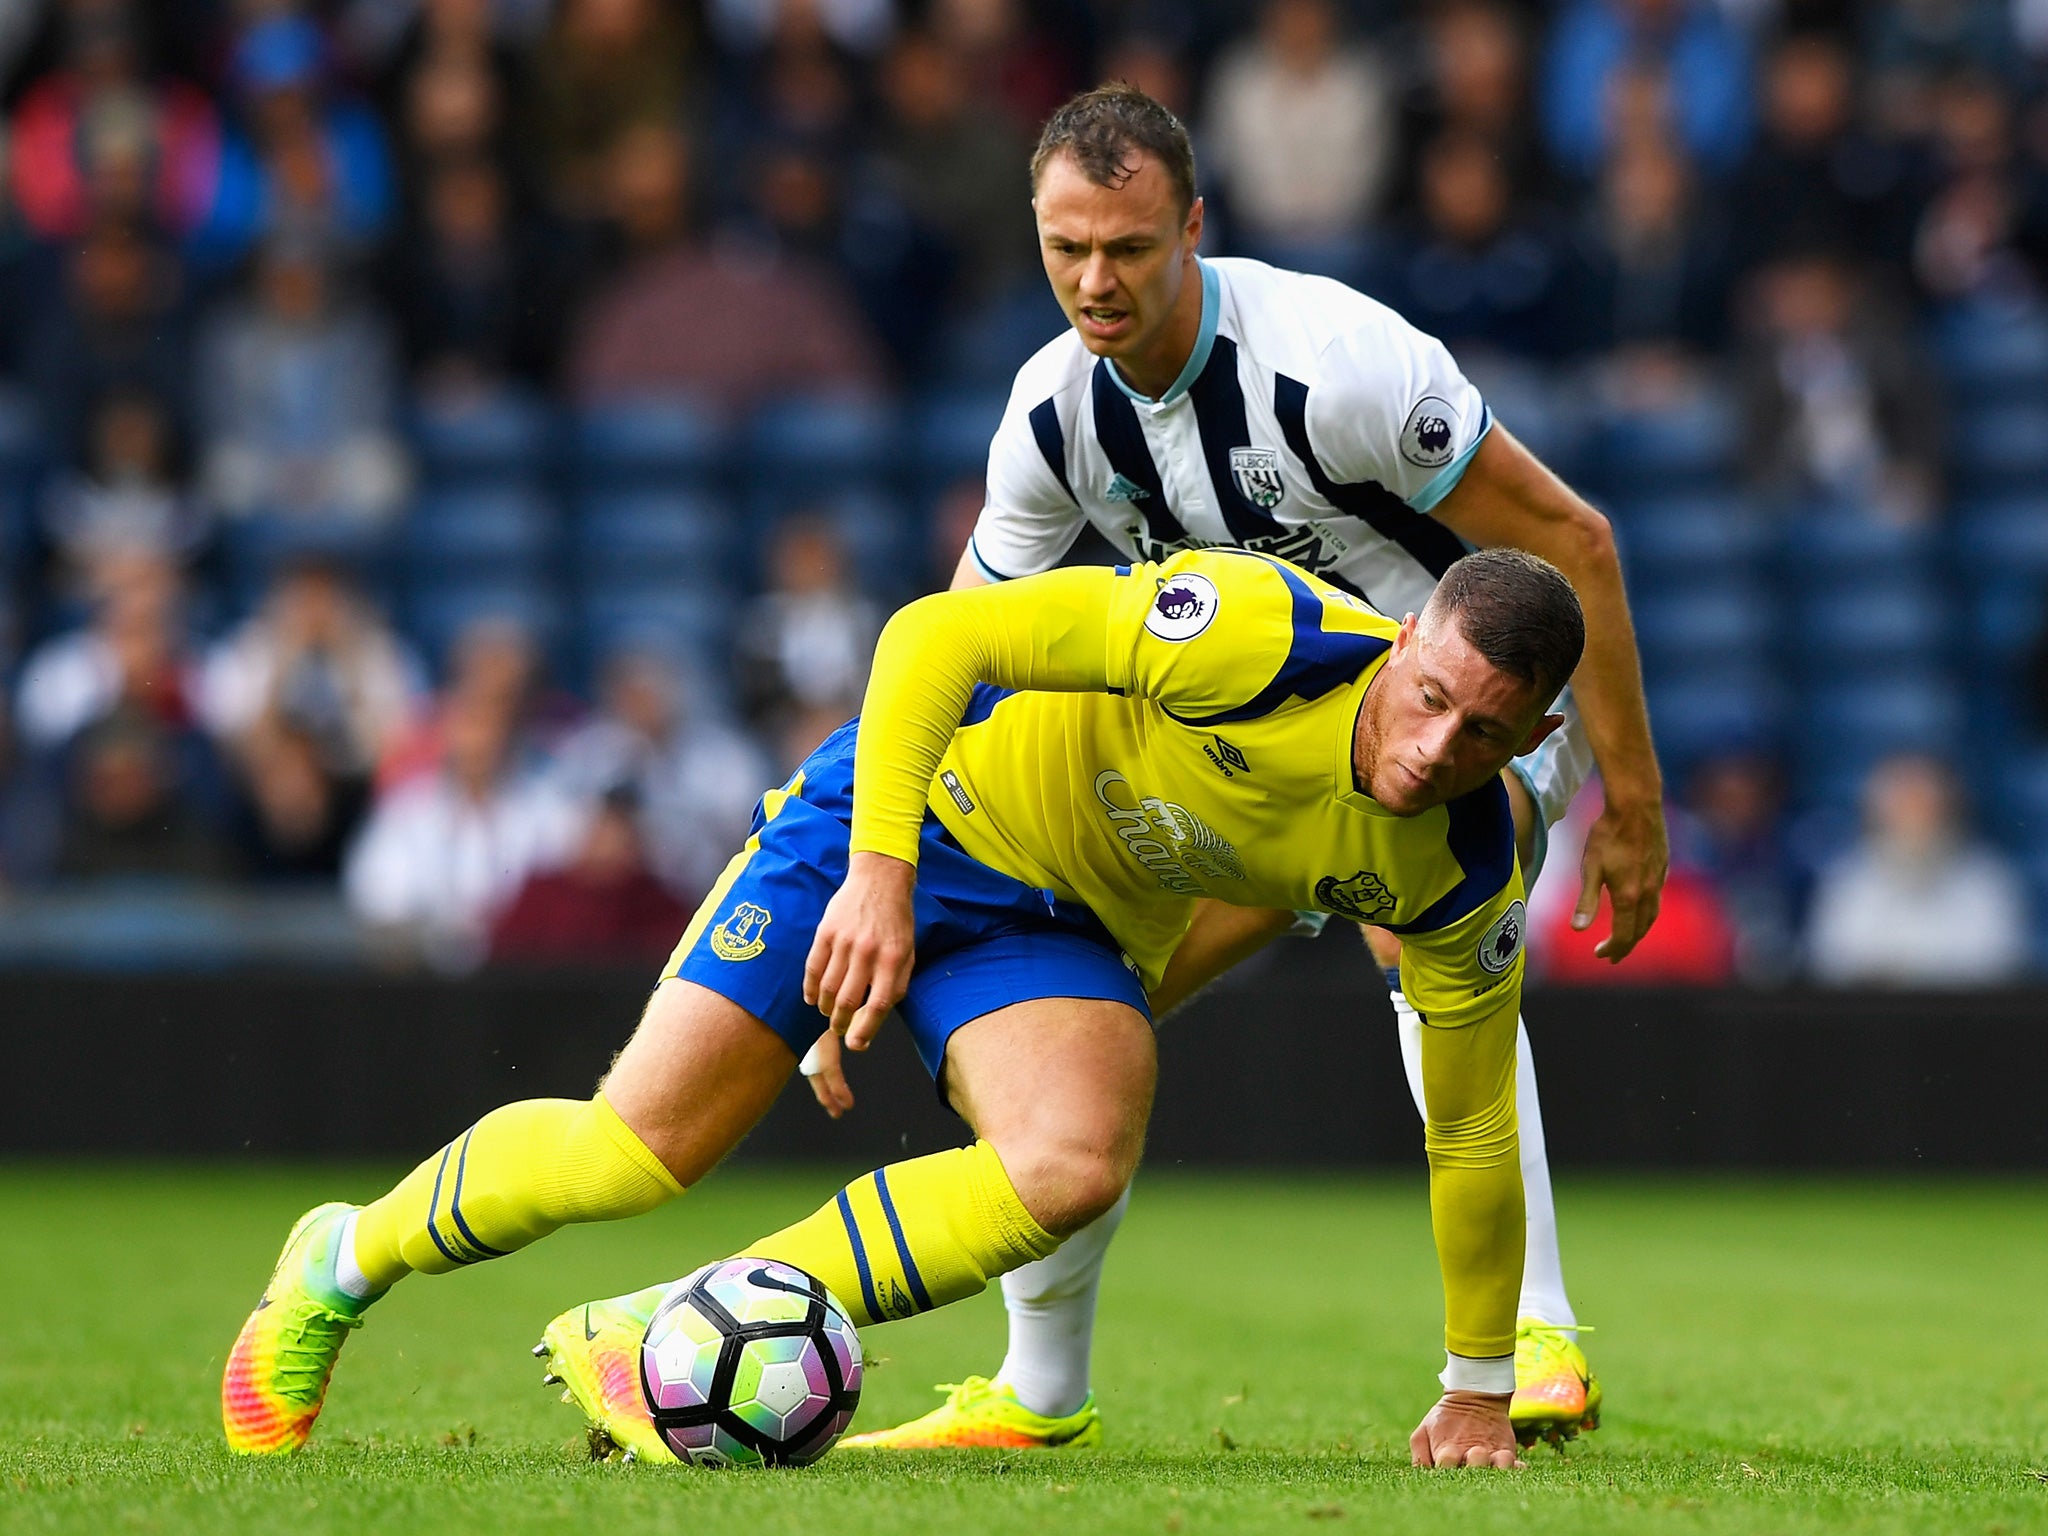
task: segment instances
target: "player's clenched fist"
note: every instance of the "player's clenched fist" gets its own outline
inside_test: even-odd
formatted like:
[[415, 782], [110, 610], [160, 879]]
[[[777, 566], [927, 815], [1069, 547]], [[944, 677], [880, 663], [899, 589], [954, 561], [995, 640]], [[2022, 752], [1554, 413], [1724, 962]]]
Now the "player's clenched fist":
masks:
[[1513, 1395], [1456, 1390], [1446, 1392], [1410, 1437], [1412, 1463], [1423, 1468], [1467, 1466], [1518, 1469], [1527, 1465], [1520, 1459], [1508, 1410]]
[[805, 966], [804, 1000], [824, 1013], [852, 1050], [865, 1049], [908, 985], [914, 962], [915, 925], [912, 898], [916, 876], [914, 864], [872, 851], [853, 854], [846, 879], [826, 907]]

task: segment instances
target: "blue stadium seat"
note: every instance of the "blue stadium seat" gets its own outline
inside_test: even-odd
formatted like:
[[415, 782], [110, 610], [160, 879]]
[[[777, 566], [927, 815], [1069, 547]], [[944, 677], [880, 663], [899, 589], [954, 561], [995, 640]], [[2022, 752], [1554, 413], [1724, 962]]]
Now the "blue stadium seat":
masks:
[[2039, 643], [2048, 624], [2048, 590], [2042, 583], [2023, 579], [2015, 581], [1993, 580], [1970, 594], [1969, 639], [1975, 652], [2001, 669], [2010, 669], [2022, 663]]
[[2048, 396], [2048, 317], [2038, 305], [2016, 306], [1996, 301], [1958, 305], [1941, 316], [1934, 328], [1934, 341], [1949, 385], [1959, 400], [1984, 403], [2023, 395]]
[[1967, 503], [1959, 512], [1953, 543], [1965, 572], [1975, 580], [2028, 577], [2048, 580], [2048, 496], [2038, 492]]
[[1729, 484], [1737, 466], [1740, 424], [1733, 401], [1720, 393], [1703, 391], [1687, 401], [1663, 410], [1611, 416], [1597, 425], [1589, 451], [1588, 472], [1613, 492], [1659, 492]]
[[405, 525], [402, 545], [407, 565], [415, 576], [445, 573], [475, 577], [529, 574], [538, 577], [554, 553], [555, 519], [552, 505], [532, 489], [515, 485], [477, 486], [428, 493], [418, 501]]
[[1933, 575], [1941, 564], [1937, 530], [1927, 524], [1900, 524], [1849, 509], [1820, 505], [1792, 515], [1785, 532], [1785, 557], [1788, 570], [1808, 589], [1889, 581]]
[[778, 500], [800, 499], [834, 489], [850, 480], [876, 480], [896, 476], [904, 467], [900, 459], [898, 422], [892, 408], [874, 401], [827, 397], [787, 399], [765, 406], [748, 425], [738, 467], [750, 484], [768, 489]]
[[413, 585], [406, 605], [409, 632], [438, 667], [452, 644], [470, 626], [483, 621], [508, 622], [525, 629], [543, 649], [556, 646], [563, 632], [563, 607], [553, 585], [532, 579], [502, 578], [471, 580], [447, 580]]
[[40, 414], [28, 392], [11, 386], [0, 386], [0, 476], [28, 472], [40, 464], [45, 450]]
[[940, 342], [938, 372], [948, 386], [1007, 390], [1017, 370], [1036, 352], [1067, 329], [1068, 322], [1046, 284], [1032, 280], [1020, 286], [1016, 292], [951, 325]]
[[422, 472], [428, 483], [452, 483], [475, 480], [506, 480], [538, 476], [550, 468], [557, 445], [555, 417], [545, 404], [517, 391], [502, 390], [477, 399], [421, 401], [411, 417], [411, 437]]
[[1800, 776], [1811, 802], [1826, 805], [1853, 805], [1869, 767], [1886, 754], [1902, 751], [1925, 751], [1955, 760], [1967, 750], [1964, 729], [1966, 714], [1962, 692], [1951, 677], [1928, 668], [1907, 668], [1856, 681], [1817, 684], [1803, 695]]
[[1880, 584], [1829, 588], [1800, 595], [1795, 630], [1799, 661], [1810, 670], [1866, 663], [1888, 667], [1904, 661], [1935, 659], [1951, 637], [1953, 627], [1948, 606], [1939, 591], [1909, 578]]
[[690, 490], [643, 489], [596, 493], [582, 502], [574, 531], [577, 566], [586, 581], [613, 587], [667, 583], [718, 586], [731, 582], [740, 527], [737, 513], [729, 504]]
[[587, 486], [656, 483], [678, 478], [700, 482], [721, 470], [728, 443], [726, 428], [714, 413], [683, 397], [619, 400], [583, 409], [576, 424], [576, 464], [578, 476]]
[[1701, 581], [1739, 580], [1747, 576], [1769, 549], [1775, 532], [1745, 497], [1730, 493], [1697, 493], [1623, 501], [1608, 508], [1615, 526], [1625, 572], [1633, 588], [1647, 591], [1662, 586], [1687, 587]]
[[2005, 831], [2020, 843], [2048, 852], [2048, 749], [2036, 748], [2004, 756], [1997, 765], [1989, 785], [1992, 810]]
[[1784, 717], [1782, 690], [1761, 669], [1720, 667], [1651, 677], [1646, 685], [1653, 730], [1660, 757], [1675, 777], [1719, 753], [1771, 748], [1781, 737]]
[[1778, 635], [1776, 607], [1759, 587], [1741, 582], [1717, 582], [1645, 596], [1634, 610], [1638, 639], [1646, 668], [1662, 672], [1695, 671], [1708, 666], [1759, 664], [1765, 660]]
[[914, 408], [909, 429], [910, 453], [913, 469], [926, 485], [936, 490], [962, 477], [980, 478], [985, 472], [990, 444], [1006, 407], [1006, 396], [1001, 392], [965, 393], [929, 396]]
[[586, 586], [580, 598], [585, 643], [594, 662], [623, 647], [649, 647], [684, 656], [722, 678], [735, 606], [728, 593], [712, 589], [652, 585], [626, 589]]
[[1957, 484], [1977, 490], [2035, 490], [2048, 478], [2048, 401], [2038, 402], [2006, 400], [1957, 409], [1949, 423], [1947, 461]]

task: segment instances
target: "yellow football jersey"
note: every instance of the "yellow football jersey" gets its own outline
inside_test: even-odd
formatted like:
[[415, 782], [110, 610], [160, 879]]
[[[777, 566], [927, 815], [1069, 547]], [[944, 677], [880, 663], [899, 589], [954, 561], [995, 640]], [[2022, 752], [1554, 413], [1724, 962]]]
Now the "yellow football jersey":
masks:
[[1414, 817], [1394, 816], [1357, 788], [1351, 758], [1364, 693], [1388, 653], [1398, 623], [1283, 561], [1238, 550], [1201, 550], [1134, 567], [1072, 569], [922, 601], [899, 614], [878, 656], [858, 746], [853, 846], [912, 859], [926, 805], [971, 857], [1094, 910], [1137, 966], [1148, 988], [1156, 986], [1200, 896], [1260, 908], [1315, 908], [1380, 925], [1404, 936], [1403, 991], [1431, 1022], [1454, 1027], [1501, 1005], [1500, 987], [1521, 980], [1524, 911], [1509, 803], [1500, 783]]

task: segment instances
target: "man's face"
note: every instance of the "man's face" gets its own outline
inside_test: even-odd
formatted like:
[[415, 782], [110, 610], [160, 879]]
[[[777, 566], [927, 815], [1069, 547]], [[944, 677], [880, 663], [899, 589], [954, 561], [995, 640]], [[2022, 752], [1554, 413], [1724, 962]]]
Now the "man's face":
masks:
[[1477, 790], [1501, 772], [1513, 757], [1534, 748], [1563, 718], [1541, 713], [1545, 703], [1531, 685], [1490, 665], [1465, 638], [1454, 621], [1421, 621], [1409, 614], [1387, 660], [1367, 691], [1353, 755], [1359, 785], [1377, 802], [1395, 815], [1412, 816]]
[[1091, 353], [1112, 358], [1140, 356], [1159, 337], [1192, 270], [1192, 257], [1200, 238], [1204, 210], [1199, 199], [1184, 212], [1166, 167], [1152, 155], [1136, 155], [1134, 172], [1118, 187], [1093, 183], [1069, 154], [1059, 154], [1043, 165], [1034, 201], [1042, 258], [1049, 281], [1066, 315]]

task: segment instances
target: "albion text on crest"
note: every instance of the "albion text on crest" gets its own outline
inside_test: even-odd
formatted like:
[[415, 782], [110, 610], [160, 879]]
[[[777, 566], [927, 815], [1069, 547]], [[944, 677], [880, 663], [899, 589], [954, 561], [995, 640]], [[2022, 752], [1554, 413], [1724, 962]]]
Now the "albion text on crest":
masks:
[[1270, 510], [1283, 499], [1284, 487], [1276, 450], [1251, 447], [1237, 447], [1230, 450], [1230, 462], [1233, 479], [1238, 489], [1246, 499], [1259, 508]]

